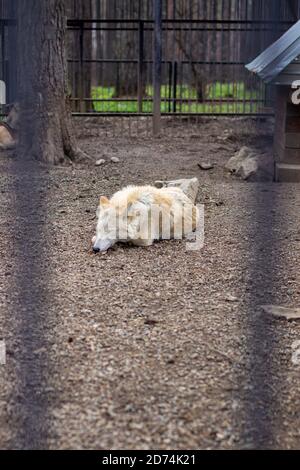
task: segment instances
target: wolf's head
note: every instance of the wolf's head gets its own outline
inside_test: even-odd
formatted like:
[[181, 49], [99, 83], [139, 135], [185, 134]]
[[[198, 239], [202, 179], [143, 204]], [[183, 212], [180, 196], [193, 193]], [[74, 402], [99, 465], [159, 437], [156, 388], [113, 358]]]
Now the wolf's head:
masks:
[[93, 251], [97, 253], [106, 251], [118, 242], [127, 242], [137, 238], [140, 228], [143, 212], [146, 216], [147, 209], [145, 205], [140, 202], [136, 202], [133, 204], [129, 204], [125, 203], [121, 205], [115, 205], [104, 196], [102, 196], [97, 210], [98, 220], [97, 224], [96, 235], [93, 239]]

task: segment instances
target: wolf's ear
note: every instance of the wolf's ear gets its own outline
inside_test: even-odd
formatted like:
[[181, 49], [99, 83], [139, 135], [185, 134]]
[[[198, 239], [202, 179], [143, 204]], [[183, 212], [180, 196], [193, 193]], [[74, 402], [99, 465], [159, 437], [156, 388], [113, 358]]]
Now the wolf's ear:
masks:
[[100, 206], [105, 207], [105, 206], [109, 206], [110, 204], [110, 202], [108, 198], [104, 196], [101, 196], [100, 199]]

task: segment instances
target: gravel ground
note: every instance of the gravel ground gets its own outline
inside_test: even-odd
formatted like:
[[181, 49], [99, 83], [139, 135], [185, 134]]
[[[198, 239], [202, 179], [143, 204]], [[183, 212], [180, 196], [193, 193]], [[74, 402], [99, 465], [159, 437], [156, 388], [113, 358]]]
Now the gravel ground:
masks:
[[[250, 121], [202, 121], [196, 125], [173, 127], [165, 138], [153, 139], [141, 132], [139, 137], [107, 136], [104, 125], [98, 126], [90, 119], [77, 128], [82, 148], [96, 159], [118, 157], [121, 163], [101, 166], [87, 165], [50, 168], [2, 154], [0, 158], [0, 257], [0, 339], [6, 339], [7, 365], [0, 367], [0, 448], [117, 449], [171, 449], [298, 448], [300, 444], [300, 366], [292, 362], [293, 342], [300, 339], [300, 322], [271, 318], [262, 312], [261, 304], [300, 306], [299, 270], [300, 254], [300, 193], [297, 185], [241, 182], [226, 174], [222, 165], [243, 144], [265, 147], [270, 145], [271, 125], [267, 122], [256, 125]], [[175, 241], [157, 243], [149, 248], [118, 247], [104, 255], [92, 254], [90, 243], [95, 227], [95, 209], [100, 195], [110, 195], [125, 184], [151, 183], [157, 179], [197, 176], [200, 181], [199, 201], [205, 205], [205, 247], [200, 251], [186, 251], [185, 242]], [[213, 170], [203, 171], [197, 166], [200, 161], [216, 163]]]

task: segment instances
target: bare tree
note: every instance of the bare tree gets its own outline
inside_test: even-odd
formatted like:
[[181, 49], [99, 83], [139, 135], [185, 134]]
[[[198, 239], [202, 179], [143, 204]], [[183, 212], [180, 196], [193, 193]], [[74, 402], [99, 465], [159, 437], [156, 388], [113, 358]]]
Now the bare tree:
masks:
[[[137, 67], [132, 64], [117, 64], [116, 71], [115, 94], [116, 97], [128, 96], [132, 96], [136, 95], [138, 86], [137, 83]], [[120, 34], [115, 36], [114, 51], [116, 58], [127, 58], [133, 60], [137, 58], [138, 54], [138, 37], [136, 32], [132, 31], [127, 31], [125, 35], [121, 31]], [[139, 0], [132, 0], [129, 4], [125, 4], [125, 6], [119, 5], [116, 9], [119, 18], [129, 17], [132, 18], [137, 18], [139, 9]]]
[[31, 156], [39, 160], [55, 164], [69, 160], [73, 161], [86, 156], [77, 146], [71, 116], [67, 88], [67, 62], [65, 52], [66, 22], [65, 0], [25, 0], [19, 0], [17, 6], [18, 34], [18, 95], [20, 106], [20, 123], [19, 150], [23, 156]]
[[[203, 102], [205, 99], [205, 89], [207, 72], [206, 68], [195, 63], [204, 55], [205, 48], [209, 47], [209, 43], [204, 45], [204, 38], [190, 31], [181, 30], [175, 35], [175, 39], [177, 46], [177, 53], [183, 57], [183, 59], [190, 62], [190, 69], [192, 76], [192, 83], [196, 90], [198, 102]], [[185, 0], [179, 0], [174, 3], [176, 18], [183, 19], [189, 18], [190, 19], [197, 18], [197, 15], [201, 9], [206, 8], [206, 5], [201, 4], [199, 5], [197, 0], [188, 2]]]

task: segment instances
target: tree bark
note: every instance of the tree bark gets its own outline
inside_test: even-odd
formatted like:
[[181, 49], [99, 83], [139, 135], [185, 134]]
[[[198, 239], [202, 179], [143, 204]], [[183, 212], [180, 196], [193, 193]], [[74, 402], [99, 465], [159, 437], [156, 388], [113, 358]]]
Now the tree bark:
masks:
[[78, 149], [72, 122], [67, 86], [67, 63], [65, 51], [66, 27], [65, 0], [59, 0], [24, 0], [19, 0], [17, 13], [18, 25], [18, 99], [20, 106], [20, 120], [19, 151], [23, 157], [31, 157], [49, 163], [55, 164], [67, 161], [74, 161], [86, 156]]

